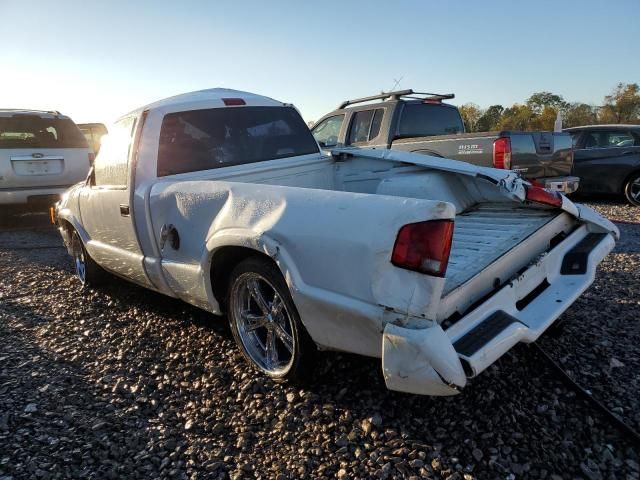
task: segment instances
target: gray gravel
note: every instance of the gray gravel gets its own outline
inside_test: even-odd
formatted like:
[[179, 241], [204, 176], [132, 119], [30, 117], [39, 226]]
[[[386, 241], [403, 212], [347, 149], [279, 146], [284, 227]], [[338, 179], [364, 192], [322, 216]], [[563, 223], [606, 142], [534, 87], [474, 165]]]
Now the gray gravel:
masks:
[[[335, 353], [323, 353], [317, 376], [306, 390], [274, 383], [254, 373], [242, 360], [223, 319], [118, 280], [98, 291], [81, 292], [56, 232], [35, 216], [12, 223], [13, 231], [0, 231], [0, 478], [17, 478], [386, 478], [640, 478], [638, 449], [602, 416], [565, 386], [528, 347], [520, 345], [479, 377], [457, 398], [429, 398], [386, 391], [377, 360]], [[625, 240], [602, 264], [596, 284], [566, 312], [562, 336], [545, 336], [539, 344], [577, 380], [631, 425], [640, 430], [640, 324], [640, 225], [620, 224]], [[612, 218], [638, 222], [638, 213], [622, 204], [599, 202], [594, 207]]]

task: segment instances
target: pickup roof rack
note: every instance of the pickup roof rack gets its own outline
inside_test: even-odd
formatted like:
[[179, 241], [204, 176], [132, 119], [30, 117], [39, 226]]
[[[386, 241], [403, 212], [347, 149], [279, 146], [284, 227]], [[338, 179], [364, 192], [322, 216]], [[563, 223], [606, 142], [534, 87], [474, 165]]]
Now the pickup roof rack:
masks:
[[454, 94], [441, 94], [422, 92], [415, 92], [411, 89], [402, 90], [389, 92], [384, 92], [380, 94], [376, 95], [343, 101], [338, 107], [338, 109], [343, 109], [348, 106], [358, 103], [361, 103], [374, 100], [396, 100], [402, 97], [409, 96], [413, 98], [422, 100], [439, 101], [456, 98]]

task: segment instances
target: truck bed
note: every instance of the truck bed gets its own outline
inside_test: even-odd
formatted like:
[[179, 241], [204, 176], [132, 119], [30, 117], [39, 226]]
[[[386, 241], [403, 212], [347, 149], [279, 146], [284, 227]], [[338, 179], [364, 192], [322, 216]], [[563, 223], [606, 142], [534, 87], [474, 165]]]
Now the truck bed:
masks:
[[472, 278], [496, 260], [505, 254], [558, 215], [558, 211], [533, 209], [502, 203], [484, 203], [456, 216], [453, 241], [446, 277], [443, 297]]

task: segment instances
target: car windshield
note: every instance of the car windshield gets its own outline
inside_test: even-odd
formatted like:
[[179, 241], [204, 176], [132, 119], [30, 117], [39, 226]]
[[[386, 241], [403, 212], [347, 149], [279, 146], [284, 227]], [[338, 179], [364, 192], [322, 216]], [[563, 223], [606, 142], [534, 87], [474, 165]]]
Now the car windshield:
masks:
[[406, 103], [403, 108], [396, 138], [402, 138], [454, 134], [464, 132], [463, 122], [457, 109], [448, 105], [438, 104], [416, 103]]
[[32, 114], [16, 114], [10, 117], [0, 117], [0, 148], [89, 148], [86, 140], [76, 125], [69, 119], [51, 117], [47, 118]]
[[310, 154], [319, 152], [317, 143], [306, 125], [296, 110], [290, 107], [248, 107], [244, 107], [204, 109], [167, 114], [164, 118], [161, 127], [158, 158], [158, 176], [162, 176], [257, 162], [274, 159]]

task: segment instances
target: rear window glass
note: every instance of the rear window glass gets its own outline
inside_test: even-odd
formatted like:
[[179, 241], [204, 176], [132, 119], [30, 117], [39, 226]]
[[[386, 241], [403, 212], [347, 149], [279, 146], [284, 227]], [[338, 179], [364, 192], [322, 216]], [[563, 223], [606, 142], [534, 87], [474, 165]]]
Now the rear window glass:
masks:
[[319, 152], [317, 143], [306, 125], [296, 110], [290, 107], [232, 107], [190, 111], [168, 114], [164, 117], [160, 134], [157, 174], [161, 176], [197, 171], [315, 153]]
[[456, 108], [439, 104], [410, 103], [404, 105], [396, 138], [454, 134], [464, 132], [462, 120], [460, 115]]
[[18, 114], [10, 117], [0, 117], [0, 148], [88, 148], [87, 141], [78, 128], [70, 119], [52, 118], [44, 118], [38, 115]]

